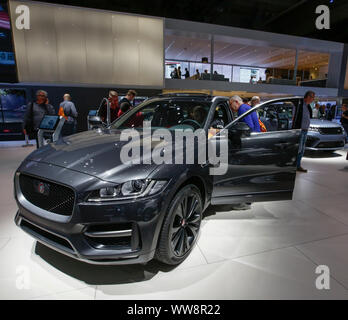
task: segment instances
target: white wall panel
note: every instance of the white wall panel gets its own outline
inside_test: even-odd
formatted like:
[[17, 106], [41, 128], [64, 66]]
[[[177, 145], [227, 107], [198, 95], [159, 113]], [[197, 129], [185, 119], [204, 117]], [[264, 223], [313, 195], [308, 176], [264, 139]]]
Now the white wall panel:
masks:
[[[10, 4], [10, 9], [13, 31], [19, 81], [65, 83], [86, 83], [91, 84], [152, 86], [163, 87], [163, 19], [142, 17], [96, 10], [31, 2], [12, 0]], [[15, 28], [15, 21], [16, 17], [15, 8], [22, 3], [30, 8], [30, 30], [19, 30]]]
[[66, 8], [55, 8], [55, 26], [57, 50], [58, 67], [59, 69], [57, 80], [73, 82], [89, 82], [87, 76], [86, 46], [85, 33], [85, 15], [77, 10], [66, 10]]

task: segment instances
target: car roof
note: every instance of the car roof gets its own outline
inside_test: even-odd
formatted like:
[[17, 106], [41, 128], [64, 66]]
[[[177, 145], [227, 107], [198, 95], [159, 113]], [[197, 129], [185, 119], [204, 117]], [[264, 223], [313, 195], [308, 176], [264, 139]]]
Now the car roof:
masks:
[[[194, 93], [181, 92], [177, 93], [171, 93], [159, 94], [148, 99], [151, 100], [156, 100], [154, 99], [163, 100], [173, 99], [178, 100], [186, 100], [190, 99], [198, 101], [201, 101], [212, 102], [217, 100], [228, 101], [230, 97], [228, 96], [213, 96], [208, 94], [202, 93]], [[284, 97], [271, 99], [263, 101], [261, 104], [278, 101], [281, 101], [293, 99], [303, 99], [303, 97], [299, 96], [287, 96], [289, 97]]]

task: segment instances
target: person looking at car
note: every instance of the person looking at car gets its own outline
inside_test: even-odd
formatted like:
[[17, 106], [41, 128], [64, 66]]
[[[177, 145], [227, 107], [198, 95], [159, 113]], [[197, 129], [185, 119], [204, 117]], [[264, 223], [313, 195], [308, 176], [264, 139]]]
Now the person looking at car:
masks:
[[39, 148], [37, 133], [41, 121], [45, 115], [55, 115], [56, 113], [54, 107], [48, 103], [48, 95], [46, 91], [42, 90], [38, 90], [36, 93], [36, 102], [29, 102], [27, 106], [26, 112], [24, 116], [23, 123], [23, 133], [31, 138], [35, 137], [37, 146]]
[[[109, 91], [108, 99], [110, 107], [110, 123], [117, 119], [120, 108], [119, 109], [118, 95], [116, 91], [112, 90]], [[106, 101], [103, 101], [103, 103], [100, 108], [99, 111], [99, 115], [102, 121], [106, 123], [107, 121], [107, 105]]]
[[340, 121], [345, 130], [348, 136], [348, 108], [347, 104], [342, 104], [342, 113]]
[[329, 103], [326, 104], [325, 115], [325, 119], [329, 121], [331, 121], [332, 120], [331, 115], [331, 104]]
[[[232, 111], [237, 113], [238, 117], [252, 108], [247, 104], [243, 104], [243, 102], [241, 98], [237, 95], [231, 97], [229, 101], [230, 107]], [[260, 126], [256, 112], [254, 111], [249, 114], [242, 119], [241, 121], [245, 122], [250, 128], [252, 132], [260, 132]]]
[[314, 119], [319, 119], [320, 117], [320, 104], [318, 103], [316, 103], [314, 109], [312, 111], [312, 115]]
[[301, 161], [305, 151], [306, 139], [307, 139], [308, 129], [310, 125], [310, 120], [312, 117], [312, 109], [310, 105], [315, 99], [315, 93], [312, 91], [307, 91], [304, 96], [303, 103], [298, 108], [294, 107], [293, 117], [292, 122], [292, 129], [301, 129], [300, 139], [299, 146], [299, 151], [297, 159], [297, 171], [306, 173], [308, 170], [304, 169], [301, 165]]
[[325, 112], [326, 108], [324, 104], [322, 104], [319, 109], [319, 119], [325, 119]]
[[[120, 105], [120, 109], [118, 114], [118, 118], [119, 117], [133, 108], [133, 106], [132, 102], [133, 102], [136, 95], [137, 94], [135, 90], [128, 90], [126, 97], [121, 100]], [[125, 125], [130, 128], [135, 127], [142, 127], [142, 125], [144, 120], [144, 116], [143, 112], [137, 112], [134, 116], [129, 119]]]
[[129, 90], [126, 95], [120, 102], [120, 109], [118, 113], [118, 117], [127, 112], [133, 107], [133, 105], [132, 103], [136, 95], [137, 94], [135, 90]]
[[66, 119], [65, 120], [62, 130], [62, 134], [63, 136], [67, 136], [76, 133], [77, 121], [78, 114], [76, 110], [76, 108], [74, 104], [71, 100], [71, 98], [70, 94], [66, 93], [63, 97], [63, 101], [60, 105], [58, 115], [62, 116]]
[[252, 107], [253, 107], [257, 105], [258, 104], [260, 104], [260, 97], [258, 96], [253, 96], [250, 101], [251, 108]]
[[[258, 96], [253, 96], [250, 101], [250, 102], [251, 107], [253, 107], [259, 104], [260, 104], [260, 97]], [[263, 122], [260, 120], [259, 115], [257, 112], [256, 114], [258, 117], [258, 119], [260, 127], [260, 131], [263, 132], [267, 132], [267, 129]]]
[[245, 104], [250, 105], [249, 100], [249, 98], [243, 98], [242, 100], [244, 105]]

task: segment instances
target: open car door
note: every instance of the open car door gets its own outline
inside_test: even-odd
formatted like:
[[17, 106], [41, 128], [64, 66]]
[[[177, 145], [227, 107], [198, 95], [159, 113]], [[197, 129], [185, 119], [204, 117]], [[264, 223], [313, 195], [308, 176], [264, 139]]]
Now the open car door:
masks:
[[[275, 99], [258, 105], [231, 122], [221, 133], [222, 139], [228, 139], [228, 165], [227, 172], [223, 175], [214, 175], [213, 180], [214, 185], [211, 204], [226, 204], [248, 202], [284, 200], [292, 200], [296, 174], [296, 162], [298, 153], [300, 134], [300, 130], [291, 130], [292, 107], [300, 105], [301, 97], [289, 98]], [[252, 112], [257, 112], [259, 118], [272, 113], [265, 113], [270, 107], [277, 112], [281, 111], [282, 115], [274, 114], [270, 124], [264, 123], [268, 132], [251, 132], [250, 127], [242, 120]], [[285, 112], [289, 118], [285, 120]], [[281, 119], [280, 123], [276, 122]]]

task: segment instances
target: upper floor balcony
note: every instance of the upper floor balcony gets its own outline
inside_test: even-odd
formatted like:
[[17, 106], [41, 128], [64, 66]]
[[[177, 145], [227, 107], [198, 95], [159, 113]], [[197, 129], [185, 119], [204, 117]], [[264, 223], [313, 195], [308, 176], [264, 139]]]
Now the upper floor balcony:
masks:
[[210, 88], [216, 90], [238, 90], [295, 93], [300, 93], [309, 88], [315, 88], [317, 92], [336, 95], [339, 85], [338, 73], [342, 58], [343, 44], [333, 42], [283, 35], [251, 30], [189, 22], [185, 21], [179, 24], [177, 20], [167, 20], [165, 22], [164, 46], [165, 66], [165, 88], [172, 88], [179, 87], [190, 89], [206, 89]]

